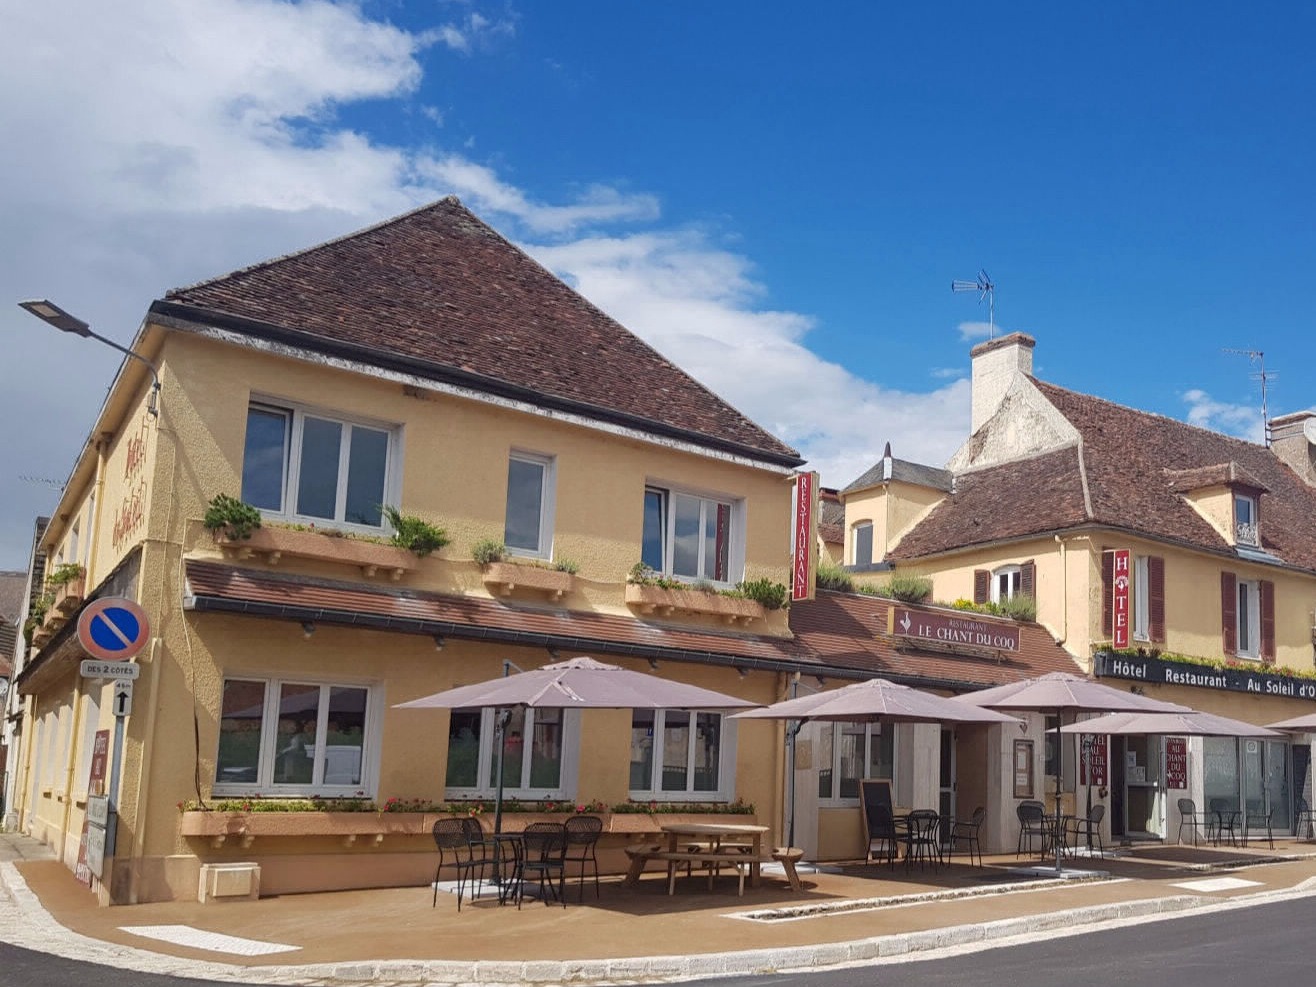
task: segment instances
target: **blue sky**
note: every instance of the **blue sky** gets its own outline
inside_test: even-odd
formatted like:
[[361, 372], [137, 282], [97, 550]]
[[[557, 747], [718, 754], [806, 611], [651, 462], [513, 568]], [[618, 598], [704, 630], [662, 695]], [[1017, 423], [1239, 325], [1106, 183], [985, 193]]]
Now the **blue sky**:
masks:
[[333, 237], [452, 193], [652, 344], [810, 457], [829, 486], [848, 483], [892, 442], [898, 456], [940, 465], [966, 436], [968, 348], [982, 336], [986, 307], [948, 285], [985, 267], [996, 283], [997, 327], [1035, 335], [1037, 374], [1058, 384], [1243, 436], [1260, 437], [1258, 368], [1225, 348], [1264, 350], [1276, 415], [1316, 403], [1316, 370], [1308, 318], [1316, 209], [1309, 189], [1316, 105], [1308, 44], [1316, 14], [1296, 5], [1171, 5], [879, 4], [524, 2], [192, 0], [188, 4], [54, 0], [10, 9], [0, 41], [0, 121], [7, 135], [0, 163], [0, 332], [8, 345], [0, 400], [7, 468], [0, 477], [0, 567], [25, 567], [32, 516], [52, 507], [118, 363], [113, 352], [49, 332], [11, 303], [46, 295], [127, 343], [151, 300], [174, 287]]

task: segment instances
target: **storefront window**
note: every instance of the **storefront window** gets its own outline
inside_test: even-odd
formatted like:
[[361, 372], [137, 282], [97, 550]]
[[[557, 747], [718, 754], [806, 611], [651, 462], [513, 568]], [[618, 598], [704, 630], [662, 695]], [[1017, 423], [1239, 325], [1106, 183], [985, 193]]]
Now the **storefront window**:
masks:
[[819, 798], [825, 800], [858, 800], [860, 780], [873, 778], [892, 779], [894, 772], [894, 733], [890, 725], [884, 730], [880, 724], [852, 722], [822, 724], [817, 747], [819, 771]]
[[722, 714], [679, 710], [634, 710], [632, 716], [630, 779], [630, 797], [642, 799], [680, 798], [701, 795], [718, 796], [722, 793], [722, 759], [725, 753]]
[[448, 796], [460, 798], [486, 797], [496, 792], [498, 783], [497, 719], [500, 714], [507, 719], [503, 729], [503, 787], [506, 794], [526, 798], [550, 798], [563, 796], [564, 774], [563, 769], [568, 719], [560, 708], [518, 708], [453, 711], [450, 720], [445, 780]]

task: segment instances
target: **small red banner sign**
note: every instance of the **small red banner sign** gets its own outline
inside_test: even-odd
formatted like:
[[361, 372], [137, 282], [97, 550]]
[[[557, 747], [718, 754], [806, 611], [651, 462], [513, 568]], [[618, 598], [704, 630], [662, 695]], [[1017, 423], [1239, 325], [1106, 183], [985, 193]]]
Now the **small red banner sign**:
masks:
[[817, 539], [816, 512], [817, 490], [817, 473], [803, 472], [796, 475], [794, 539], [792, 565], [792, 601], [810, 600], [814, 596], [813, 581], [813, 562]]
[[1113, 554], [1113, 646], [1117, 649], [1128, 648], [1130, 643], [1130, 591], [1131, 587], [1130, 568], [1130, 552], [1126, 550], [1116, 550]]
[[[89, 795], [102, 795], [104, 791], [108, 756], [110, 735], [108, 729], [95, 732], [90, 766], [87, 791]], [[92, 881], [92, 872], [88, 860], [89, 822], [84, 818], [75, 870], [75, 878], [90, 888]]]
[[957, 645], [998, 650], [1017, 651], [1021, 642], [1018, 624], [992, 621], [973, 617], [918, 611], [892, 606], [889, 632], [898, 636], [935, 641], [945, 645]]
[[1084, 735], [1082, 740], [1083, 756], [1081, 760], [1079, 784], [1083, 785], [1104, 786], [1108, 785], [1108, 738], [1103, 735]]
[[1184, 789], [1188, 788], [1187, 747], [1187, 739], [1180, 737], [1168, 737], [1165, 742], [1166, 770], [1166, 784], [1169, 789]]

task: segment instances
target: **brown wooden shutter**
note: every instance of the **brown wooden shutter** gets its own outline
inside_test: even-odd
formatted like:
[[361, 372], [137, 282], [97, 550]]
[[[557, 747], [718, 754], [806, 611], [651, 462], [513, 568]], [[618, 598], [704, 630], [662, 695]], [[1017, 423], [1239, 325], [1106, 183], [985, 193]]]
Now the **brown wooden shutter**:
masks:
[[1104, 638], [1109, 639], [1113, 637], [1113, 592], [1114, 570], [1114, 550], [1102, 550], [1102, 634]]
[[1237, 583], [1234, 574], [1227, 572], [1221, 572], [1222, 628], [1222, 645], [1225, 655], [1235, 655], [1237, 651]]
[[1036, 579], [1036, 568], [1034, 560], [1029, 560], [1021, 565], [1020, 593], [1036, 599], [1035, 585]]
[[1164, 643], [1166, 632], [1164, 570], [1164, 559], [1159, 557], [1149, 556], [1147, 567], [1148, 578], [1149, 636], [1152, 643]]
[[988, 602], [990, 598], [990, 585], [991, 575], [988, 570], [974, 570], [974, 600], [975, 604], [983, 604]]
[[1261, 636], [1261, 658], [1268, 663], [1274, 663], [1276, 656], [1275, 599], [1274, 585], [1272, 581], [1262, 580], [1260, 584]]

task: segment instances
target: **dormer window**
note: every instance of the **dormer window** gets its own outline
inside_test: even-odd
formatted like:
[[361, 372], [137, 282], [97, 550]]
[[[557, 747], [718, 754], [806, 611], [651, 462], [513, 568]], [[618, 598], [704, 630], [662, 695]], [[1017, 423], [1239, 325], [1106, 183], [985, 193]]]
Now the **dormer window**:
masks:
[[1234, 493], [1234, 515], [1236, 543], [1246, 545], [1259, 546], [1257, 505], [1256, 498], [1249, 495]]
[[853, 564], [857, 566], [870, 566], [873, 562], [873, 526], [871, 522], [862, 522], [853, 527]]

